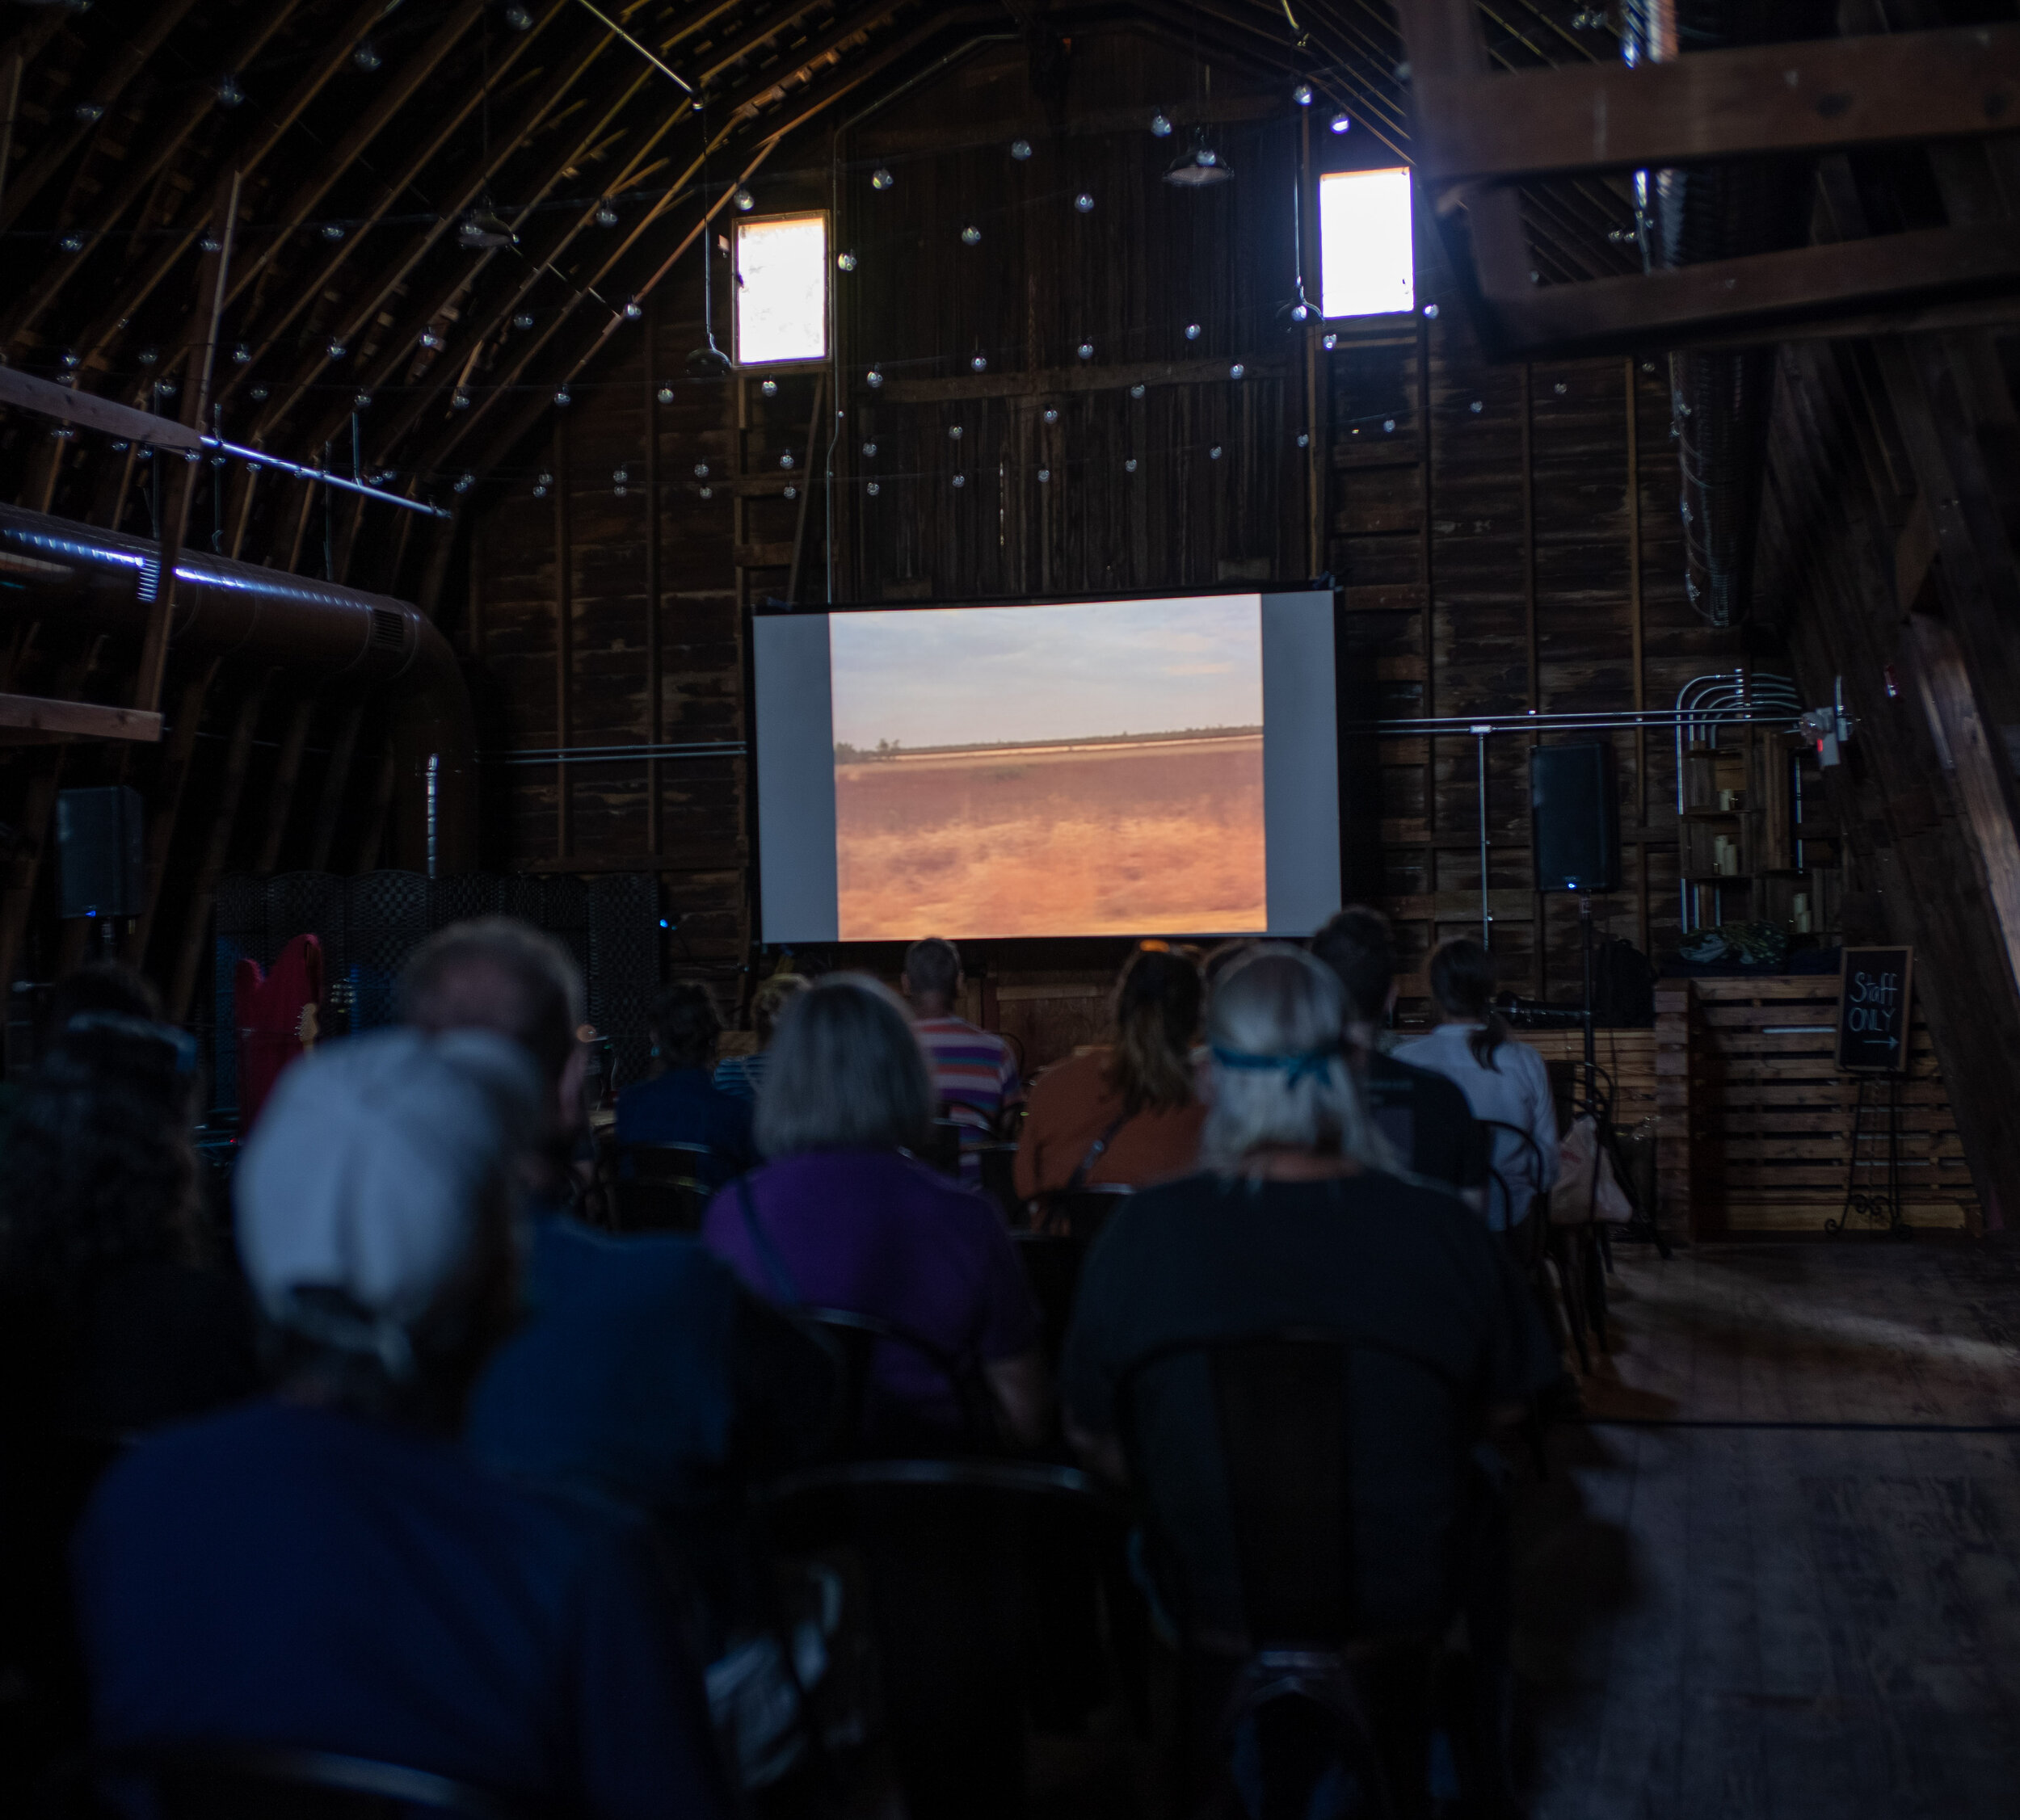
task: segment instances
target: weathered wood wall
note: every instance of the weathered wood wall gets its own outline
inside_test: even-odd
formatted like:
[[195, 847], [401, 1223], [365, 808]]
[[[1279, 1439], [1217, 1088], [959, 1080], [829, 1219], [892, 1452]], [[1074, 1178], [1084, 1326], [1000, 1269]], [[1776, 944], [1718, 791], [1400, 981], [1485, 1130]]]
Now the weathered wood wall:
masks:
[[[1420, 299], [1436, 316], [1295, 326], [1291, 198], [1302, 170], [1392, 160], [1381, 145], [1317, 132], [1278, 89], [1215, 70], [1210, 94], [1190, 57], [1139, 35], [1077, 39], [1065, 112], [1048, 120], [1019, 48], [983, 55], [917, 86], [843, 133], [832, 166], [753, 179], [760, 212], [830, 204], [856, 271], [835, 275], [838, 358], [830, 368], [713, 385], [688, 380], [684, 358], [702, 338], [699, 272], [663, 292], [649, 343], [579, 387], [550, 443], [529, 451], [474, 541], [469, 628], [495, 704], [494, 740], [522, 754], [660, 739], [673, 746], [743, 738], [743, 611], [765, 598], [827, 599], [831, 507], [835, 601], [963, 600], [1335, 579], [1363, 699], [1342, 712], [1385, 717], [1666, 708], [1685, 680], [1745, 661], [1740, 635], [1708, 629], [1687, 603], [1664, 372], [1618, 359], [1496, 368], [1474, 343], [1428, 223], [1419, 224]], [[669, 960], [733, 967], [750, 939], [743, 766], [734, 758], [667, 756], [654, 786], [645, 761], [499, 767], [491, 864], [581, 868], [656, 864], [686, 939]], [[1473, 740], [1384, 738], [1373, 788], [1348, 813], [1380, 841], [1361, 886], [1396, 916], [1413, 959], [1442, 935], [1478, 927], [1479, 870]], [[1525, 737], [1489, 745], [1489, 900], [1509, 982], [1523, 993], [1575, 990], [1576, 918], [1532, 889]], [[1677, 939], [1677, 813], [1669, 736], [1618, 732], [1625, 888], [1597, 906], [1601, 927], [1660, 951]], [[1236, 174], [1234, 183], [1191, 194], [1159, 181], [1194, 120], [1206, 122]], [[1003, 980], [1112, 967], [1113, 944], [1046, 956], [1006, 947], [985, 958]], [[820, 483], [831, 422], [820, 389], [839, 376], [842, 411], [831, 501]], [[717, 328], [727, 335], [726, 263], [717, 256]], [[1172, 139], [1143, 130], [1159, 107], [1179, 125]], [[1306, 223], [1306, 275], [1315, 297], [1318, 258]]]

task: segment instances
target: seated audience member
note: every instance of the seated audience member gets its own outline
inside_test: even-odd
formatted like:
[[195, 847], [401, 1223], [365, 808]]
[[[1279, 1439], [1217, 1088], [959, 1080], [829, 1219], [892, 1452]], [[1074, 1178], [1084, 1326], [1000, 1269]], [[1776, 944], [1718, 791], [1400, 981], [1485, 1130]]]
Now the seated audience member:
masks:
[[544, 1082], [522, 1049], [486, 1032], [389, 1030], [328, 1045], [283, 1076], [242, 1159], [235, 1186], [240, 1251], [282, 1358], [280, 1394], [148, 1440], [107, 1474], [82, 1527], [75, 1556], [98, 1744], [107, 1749], [230, 1740], [316, 1748], [402, 1764], [541, 1805], [613, 1820], [727, 1814], [730, 1808], [696, 1671], [684, 1655], [642, 1524], [592, 1506], [505, 1486], [453, 1444], [465, 1393], [513, 1315], [517, 1274], [513, 1154], [523, 1132], [537, 1128]]
[[124, 969], [98, 969], [59, 984], [42, 1057], [18, 1094], [0, 1181], [0, 1812], [29, 1811], [26, 1785], [54, 1757], [84, 1746], [87, 1705], [65, 1568], [69, 1538], [96, 1475], [132, 1435], [251, 1394], [259, 1381], [251, 1309], [236, 1273], [215, 1255], [201, 1205], [190, 1121], [198, 1090], [193, 1039], [153, 1020], [154, 996]]
[[615, 1132], [617, 1143], [678, 1143], [706, 1145], [713, 1155], [713, 1186], [742, 1172], [755, 1160], [751, 1139], [751, 1103], [718, 1087], [711, 1079], [722, 1025], [712, 999], [704, 986], [677, 982], [659, 993], [650, 1008], [647, 1022], [660, 1072], [618, 1094]]
[[[898, 1001], [867, 976], [841, 974], [823, 979], [792, 1001], [781, 1019], [757, 1106], [756, 1139], [765, 1164], [716, 1196], [705, 1214], [702, 1238], [753, 1288], [786, 1306], [840, 1309], [881, 1318], [980, 1372], [1015, 1440], [1034, 1444], [1044, 1434], [1045, 1389], [1032, 1301], [1000, 1216], [979, 1194], [953, 1184], [909, 1154], [930, 1125], [933, 1103], [924, 1057]], [[941, 1373], [908, 1347], [881, 1347], [873, 1384], [891, 1423], [951, 1437], [960, 1427], [959, 1403]]]
[[0, 1182], [0, 1329], [9, 1427], [19, 1422], [111, 1439], [250, 1393], [257, 1381], [251, 1313], [237, 1277], [214, 1258], [203, 1221], [191, 1124], [199, 1086], [193, 1037], [128, 1010], [68, 1010], [18, 1101]]
[[[1348, 1440], [1356, 1599], [1366, 1633], [1440, 1633], [1462, 1605], [1472, 1620], [1475, 1654], [1494, 1656], [1504, 1642], [1505, 1587], [1496, 1581], [1497, 1530], [1483, 1519], [1465, 1452], [1482, 1410], [1513, 1405], [1557, 1375], [1555, 1353], [1504, 1250], [1454, 1197], [1379, 1172], [1387, 1148], [1362, 1110], [1340, 1034], [1349, 1008], [1336, 976], [1302, 950], [1265, 944], [1223, 975], [1207, 1013], [1214, 1097], [1201, 1138], [1201, 1173], [1134, 1196], [1113, 1215], [1088, 1258], [1061, 1375], [1068, 1435], [1092, 1465], [1115, 1479], [1138, 1470], [1164, 1554], [1159, 1593], [1192, 1635], [1239, 1638], [1246, 1630], [1239, 1547], [1221, 1482], [1220, 1414], [1206, 1373], [1189, 1357], [1150, 1367], [1122, 1408], [1122, 1381], [1155, 1352], [1190, 1341], [1260, 1337], [1296, 1329], [1355, 1339], [1425, 1360], [1460, 1389], [1457, 1431], [1446, 1398], [1416, 1377], [1385, 1372], [1378, 1356], [1355, 1371], [1372, 1388], [1353, 1401]], [[1134, 1452], [1126, 1465], [1120, 1439], [1133, 1431]]]
[[486, 1028], [518, 1043], [541, 1070], [545, 1137], [520, 1164], [533, 1191], [534, 1213], [524, 1287], [527, 1317], [488, 1363], [471, 1396], [465, 1434], [478, 1458], [507, 1477], [587, 1492], [649, 1511], [682, 1540], [707, 1604], [708, 1642], [716, 1644], [743, 1603], [743, 1558], [731, 1536], [746, 1478], [806, 1456], [827, 1433], [834, 1372], [823, 1351], [736, 1281], [733, 1273], [692, 1239], [665, 1233], [610, 1237], [566, 1217], [558, 1199], [581, 1111], [581, 982], [571, 958], [549, 937], [504, 918], [453, 925], [417, 952], [402, 986], [407, 1021], [428, 1031]]
[[1347, 1039], [1354, 1053], [1366, 1107], [1400, 1164], [1412, 1174], [1458, 1192], [1477, 1208], [1483, 1208], [1488, 1148], [1463, 1093], [1446, 1076], [1383, 1053], [1378, 1043], [1397, 995], [1395, 951], [1388, 919], [1367, 906], [1351, 906], [1334, 914], [1311, 941], [1311, 952], [1339, 977], [1348, 998]]
[[912, 1007], [916, 1040], [926, 1053], [933, 1095], [941, 1112], [962, 1125], [962, 1180], [971, 1187], [980, 1181], [979, 1148], [999, 1132], [1004, 1114], [1024, 1102], [1016, 1061], [1005, 1040], [952, 1015], [964, 978], [957, 948], [942, 938], [929, 937], [914, 944], [907, 953], [901, 980], [902, 990]]
[[1196, 1163], [1199, 1130], [1206, 1112], [1196, 1091], [1191, 1048], [1198, 1025], [1201, 994], [1199, 971], [1189, 960], [1167, 949], [1146, 947], [1132, 956], [1119, 977], [1114, 1003], [1115, 1035], [1112, 1046], [1071, 1057], [1048, 1069], [1033, 1084], [1016, 1160], [1014, 1184], [1021, 1198], [1090, 1184], [1118, 1183], [1139, 1187], [1189, 1173]]
[[[1492, 1130], [1491, 1165], [1496, 1180], [1489, 1184], [1488, 1218], [1492, 1229], [1509, 1229], [1521, 1223], [1534, 1196], [1547, 1196], [1559, 1171], [1559, 1133], [1547, 1068], [1535, 1051], [1515, 1040], [1491, 1002], [1496, 981], [1492, 958], [1481, 944], [1467, 938], [1453, 938], [1439, 945], [1429, 962], [1428, 981], [1439, 1021], [1431, 1034], [1398, 1047], [1395, 1059], [1445, 1075], [1463, 1091], [1475, 1119], [1514, 1127], [1516, 1131]], [[1516, 1132], [1530, 1133], [1535, 1148], [1524, 1143]]]
[[713, 1082], [718, 1089], [752, 1103], [769, 1061], [769, 1049], [780, 1015], [793, 995], [806, 989], [808, 982], [802, 975], [785, 973], [772, 975], [757, 988], [751, 1002], [751, 1020], [756, 1045], [752, 1053], [724, 1058], [716, 1066]]

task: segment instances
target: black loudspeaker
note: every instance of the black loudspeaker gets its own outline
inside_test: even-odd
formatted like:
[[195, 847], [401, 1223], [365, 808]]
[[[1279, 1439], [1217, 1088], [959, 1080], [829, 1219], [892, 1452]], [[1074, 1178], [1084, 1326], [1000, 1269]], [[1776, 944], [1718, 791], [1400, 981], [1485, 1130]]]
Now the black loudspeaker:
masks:
[[58, 792], [57, 806], [59, 916], [65, 918], [132, 918], [142, 913], [144, 883], [143, 805], [140, 794], [128, 786], [68, 789]]
[[1611, 748], [1606, 742], [1532, 747], [1530, 753], [1530, 788], [1536, 889], [1542, 891], [1612, 892], [1619, 887], [1619, 837]]

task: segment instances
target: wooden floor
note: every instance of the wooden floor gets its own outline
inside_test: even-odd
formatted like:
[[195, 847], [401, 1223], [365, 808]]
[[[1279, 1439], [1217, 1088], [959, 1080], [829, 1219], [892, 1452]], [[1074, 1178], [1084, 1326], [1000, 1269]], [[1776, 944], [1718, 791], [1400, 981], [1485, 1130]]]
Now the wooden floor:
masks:
[[1552, 1432], [1551, 1479], [1521, 1494], [1517, 1549], [1517, 1667], [1524, 1692], [1532, 1820], [1850, 1820], [2020, 1816], [2020, 1250], [2000, 1242], [1849, 1241], [1699, 1246], [1664, 1263], [1642, 1248], [1620, 1249], [1614, 1354], [1587, 1382], [1590, 1422]]

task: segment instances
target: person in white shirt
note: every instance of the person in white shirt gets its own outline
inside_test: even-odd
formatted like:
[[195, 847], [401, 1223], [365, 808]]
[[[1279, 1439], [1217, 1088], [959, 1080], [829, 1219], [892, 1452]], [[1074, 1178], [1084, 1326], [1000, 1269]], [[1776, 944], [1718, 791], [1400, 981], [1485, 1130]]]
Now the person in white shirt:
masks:
[[1490, 1229], [1505, 1231], [1520, 1225], [1534, 1200], [1547, 1196], [1559, 1171], [1559, 1136], [1553, 1099], [1545, 1064], [1535, 1051], [1515, 1039], [1490, 1002], [1496, 982], [1492, 958], [1479, 942], [1455, 937], [1439, 944], [1428, 965], [1429, 984], [1439, 1020], [1431, 1034], [1396, 1048], [1395, 1058], [1447, 1077], [1463, 1091], [1475, 1117], [1529, 1133], [1534, 1151], [1511, 1130], [1492, 1129], [1492, 1169], [1500, 1187], [1490, 1184], [1488, 1216]]

